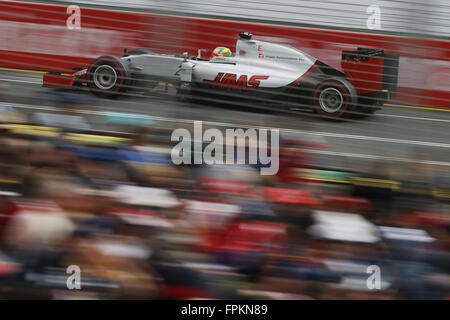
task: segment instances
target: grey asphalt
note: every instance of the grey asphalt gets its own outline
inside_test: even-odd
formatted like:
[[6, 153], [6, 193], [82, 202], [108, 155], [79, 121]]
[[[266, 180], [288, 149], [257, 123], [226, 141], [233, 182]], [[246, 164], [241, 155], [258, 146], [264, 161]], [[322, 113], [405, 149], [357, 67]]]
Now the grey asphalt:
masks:
[[[114, 100], [97, 98], [87, 92], [72, 90], [63, 92], [85, 101], [85, 105], [79, 108], [100, 111], [117, 111], [143, 114], [173, 122], [177, 119], [199, 120], [212, 122], [241, 124], [249, 126], [267, 126], [279, 128], [283, 131], [290, 131], [327, 142], [330, 146], [321, 150], [321, 158], [327, 166], [352, 167], [359, 162], [364, 168], [375, 159], [387, 159], [402, 163], [416, 160], [449, 168], [450, 164], [450, 112], [386, 106], [370, 117], [345, 121], [330, 121], [324, 120], [309, 112], [282, 110], [278, 104], [266, 103], [259, 108], [249, 107], [244, 108], [222, 104], [210, 103], [180, 102], [173, 98], [162, 95], [133, 95]], [[0, 71], [0, 102], [22, 105], [21, 111], [36, 112], [43, 106], [57, 106], [51, 97], [59, 91], [42, 87], [42, 74], [16, 71]], [[95, 122], [94, 115], [87, 115], [88, 121]]]

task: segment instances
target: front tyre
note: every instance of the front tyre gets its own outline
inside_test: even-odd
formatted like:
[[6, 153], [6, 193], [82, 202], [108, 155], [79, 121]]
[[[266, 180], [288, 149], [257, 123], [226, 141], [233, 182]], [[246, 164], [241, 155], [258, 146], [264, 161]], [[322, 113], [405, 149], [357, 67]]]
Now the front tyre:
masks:
[[314, 107], [317, 113], [326, 118], [335, 119], [340, 117], [345, 114], [348, 110], [353, 101], [353, 97], [352, 93], [353, 89], [349, 84], [342, 83], [341, 81], [327, 80], [318, 85], [315, 89], [313, 99]]
[[87, 84], [90, 89], [95, 95], [108, 98], [117, 98], [125, 92], [128, 78], [127, 77], [127, 72], [119, 58], [112, 56], [101, 56], [93, 61], [89, 66], [87, 72]]

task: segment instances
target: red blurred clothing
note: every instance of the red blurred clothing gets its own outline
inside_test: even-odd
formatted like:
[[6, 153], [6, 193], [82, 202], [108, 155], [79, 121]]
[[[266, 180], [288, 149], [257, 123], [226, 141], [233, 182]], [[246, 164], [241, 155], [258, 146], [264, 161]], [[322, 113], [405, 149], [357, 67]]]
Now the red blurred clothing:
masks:
[[307, 152], [300, 150], [296, 148], [281, 148], [279, 152], [279, 170], [277, 176], [280, 181], [284, 183], [304, 182], [308, 181], [295, 173], [296, 169], [307, 168], [314, 168], [315, 161], [313, 157]]
[[7, 200], [1, 203], [0, 206], [0, 241], [3, 241], [5, 230], [13, 215], [20, 210], [20, 208], [18, 204], [8, 199]]
[[217, 252], [219, 251], [238, 252], [242, 253], [249, 252], [258, 252], [277, 253], [281, 250], [286, 238], [286, 224], [283, 223], [240, 219], [228, 225], [228, 227], [222, 230], [211, 230], [205, 233], [207, 240], [200, 245], [204, 250]]

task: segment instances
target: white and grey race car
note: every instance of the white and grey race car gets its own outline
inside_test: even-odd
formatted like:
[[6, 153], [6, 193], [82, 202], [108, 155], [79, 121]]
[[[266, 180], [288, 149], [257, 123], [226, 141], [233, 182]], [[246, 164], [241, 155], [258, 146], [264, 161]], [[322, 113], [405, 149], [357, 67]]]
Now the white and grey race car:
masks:
[[225, 97], [259, 101], [288, 101], [301, 107], [308, 106], [326, 118], [337, 118], [352, 110], [371, 113], [395, 96], [397, 87], [398, 67], [399, 56], [395, 54], [385, 54], [383, 50], [376, 49], [360, 48], [354, 51], [342, 51], [342, 72], [299, 50], [287, 45], [254, 40], [249, 32], [239, 33], [235, 49], [236, 55], [228, 57], [201, 58], [201, 49], [198, 56], [156, 54], [147, 49], [136, 49], [129, 52], [124, 49], [124, 57], [106, 56], [97, 57], [87, 68], [80, 68], [69, 75], [51, 72], [44, 75], [44, 86], [86, 86], [97, 96], [113, 98], [122, 95], [127, 91], [145, 88], [150, 88], [160, 82], [171, 83], [177, 94], [181, 96], [218, 94]]

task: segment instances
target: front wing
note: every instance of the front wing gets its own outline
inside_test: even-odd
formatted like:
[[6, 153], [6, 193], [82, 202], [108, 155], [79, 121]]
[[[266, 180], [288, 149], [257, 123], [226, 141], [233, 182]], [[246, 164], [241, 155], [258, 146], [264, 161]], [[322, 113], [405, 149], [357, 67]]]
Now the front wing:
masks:
[[81, 85], [86, 82], [87, 69], [83, 69], [74, 73], [68, 74], [59, 73], [51, 72], [44, 74], [43, 81], [43, 86], [50, 87], [71, 87], [77, 85]]

